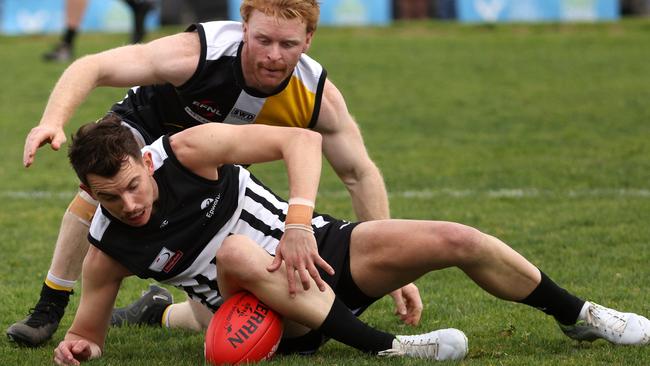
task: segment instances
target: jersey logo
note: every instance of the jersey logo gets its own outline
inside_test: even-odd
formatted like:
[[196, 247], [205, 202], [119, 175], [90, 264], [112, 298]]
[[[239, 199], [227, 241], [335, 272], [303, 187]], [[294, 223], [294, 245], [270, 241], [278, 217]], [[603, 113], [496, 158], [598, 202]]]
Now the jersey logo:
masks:
[[206, 118], [210, 119], [214, 119], [215, 116], [221, 117], [222, 115], [218, 107], [214, 101], [208, 100], [203, 100], [199, 101], [193, 101], [192, 104], [193, 108], [197, 113]]
[[194, 100], [196, 101], [192, 101], [191, 106], [187, 106], [183, 109], [193, 118], [201, 123], [218, 122], [223, 120], [223, 116], [218, 106], [214, 101], [208, 100], [202, 100], [198, 101]]
[[249, 123], [255, 120], [256, 116], [254, 113], [249, 112], [242, 110], [238, 108], [233, 108], [230, 114], [232, 118], [236, 119]]
[[204, 200], [203, 200], [201, 204], [201, 210], [203, 210], [207, 207], [212, 203], [213, 203], [214, 199], [212, 198], [208, 198]]
[[150, 270], [156, 272], [162, 272], [169, 273], [178, 262], [183, 254], [181, 250], [174, 252], [164, 247], [163, 247], [157, 256], [154, 260], [149, 267]]
[[214, 198], [208, 198], [203, 200], [201, 204], [201, 210], [205, 210], [209, 205], [210, 207], [209, 211], [204, 215], [208, 218], [210, 218], [214, 215], [216, 208], [216, 207], [220, 199], [220, 194], [219, 194]]

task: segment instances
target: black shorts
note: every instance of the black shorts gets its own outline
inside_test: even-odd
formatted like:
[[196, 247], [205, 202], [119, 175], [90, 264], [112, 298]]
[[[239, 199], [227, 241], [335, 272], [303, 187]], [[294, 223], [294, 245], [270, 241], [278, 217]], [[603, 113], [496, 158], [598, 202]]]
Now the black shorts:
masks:
[[[360, 316], [368, 307], [379, 299], [373, 298], [366, 295], [361, 291], [353, 280], [351, 275], [349, 250], [351, 233], [358, 223], [335, 220], [331, 223], [322, 228], [316, 228], [315, 235], [318, 245], [319, 253], [323, 259], [329, 263], [336, 272], [332, 277], [319, 268], [320, 277], [332, 288], [336, 295], [356, 316]], [[284, 338], [279, 345], [278, 353], [283, 354], [297, 353], [306, 355], [314, 353], [329, 339], [317, 330], [313, 330], [304, 335], [296, 338]]]

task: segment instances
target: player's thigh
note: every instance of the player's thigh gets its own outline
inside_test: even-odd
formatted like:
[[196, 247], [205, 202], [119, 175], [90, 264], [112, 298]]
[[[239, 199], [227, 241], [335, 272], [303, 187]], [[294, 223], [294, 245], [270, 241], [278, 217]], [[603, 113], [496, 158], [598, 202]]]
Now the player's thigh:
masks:
[[457, 265], [467, 254], [467, 249], [479, 240], [481, 235], [478, 230], [456, 223], [436, 221], [400, 220], [381, 220], [362, 223], [353, 229], [350, 245], [350, 268], [353, 280], [366, 295], [378, 297], [415, 280], [430, 271]]

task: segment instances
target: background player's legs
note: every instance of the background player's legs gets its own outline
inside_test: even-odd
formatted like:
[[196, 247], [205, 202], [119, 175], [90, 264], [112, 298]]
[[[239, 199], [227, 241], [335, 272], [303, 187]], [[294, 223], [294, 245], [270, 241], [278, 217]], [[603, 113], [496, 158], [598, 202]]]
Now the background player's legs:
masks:
[[87, 193], [80, 191], [70, 204], [63, 217], [50, 268], [42, 286], [40, 297], [33, 311], [28, 317], [10, 326], [7, 331], [8, 336], [19, 344], [34, 347], [40, 346], [50, 338], [56, 330], [73, 291], [73, 287], [80, 275], [84, 258], [89, 246], [87, 239], [89, 223], [95, 211], [97, 204]]
[[76, 281], [80, 276], [84, 259], [90, 245], [87, 239], [90, 221], [97, 207], [97, 202], [90, 197], [86, 192], [80, 191], [74, 202], [73, 202], [64, 215], [57, 240], [49, 272], [56, 277], [69, 281]]
[[187, 329], [197, 331], [204, 331], [208, 326], [213, 314], [208, 308], [199, 302], [193, 300], [188, 297], [184, 302], [172, 304], [167, 309], [163, 315], [162, 321], [166, 327], [171, 328]]
[[131, 43], [139, 43], [143, 40], [146, 33], [145, 22], [146, 17], [147, 13], [155, 7], [155, 0], [123, 0], [128, 4], [132, 11], [133, 17], [133, 27], [131, 37]]
[[47, 61], [55, 61], [66, 62], [71, 60], [73, 56], [74, 46], [74, 41], [76, 37], [87, 6], [87, 0], [67, 0], [65, 7], [65, 24], [66, 28], [62, 36], [61, 42], [50, 52], [43, 55], [43, 58]]

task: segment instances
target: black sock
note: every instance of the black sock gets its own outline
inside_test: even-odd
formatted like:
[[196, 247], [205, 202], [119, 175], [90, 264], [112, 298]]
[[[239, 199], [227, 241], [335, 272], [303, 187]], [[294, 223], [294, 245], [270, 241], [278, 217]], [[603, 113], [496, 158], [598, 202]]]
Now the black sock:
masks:
[[392, 348], [392, 343], [395, 338], [394, 335], [380, 331], [369, 326], [360, 320], [336, 297], [334, 302], [325, 320], [319, 329], [325, 335], [345, 344], [353, 347], [365, 352], [375, 354], [381, 351]]
[[137, 0], [123, 0], [131, 7], [133, 16], [133, 28], [131, 36], [131, 42], [135, 44], [136, 43], [140, 43], [144, 38], [146, 34], [145, 23], [146, 16], [149, 11], [153, 9], [153, 4], [151, 1]]
[[541, 276], [541, 282], [527, 297], [520, 302], [539, 309], [549, 315], [551, 315], [560, 323], [566, 325], [574, 325], [585, 302], [585, 301], [571, 294], [567, 291], [556, 284], [540, 270]]
[[76, 36], [77, 31], [76, 28], [69, 28], [71, 27], [67, 28], [63, 36], [62, 42], [66, 45], [72, 47]]
[[50, 288], [47, 284], [43, 283], [39, 300], [34, 308], [52, 314], [56, 314], [57, 321], [61, 319], [68, 304], [70, 296], [73, 292], [72, 291], [58, 290]]
[[50, 288], [47, 284], [43, 283], [41, 291], [39, 303], [41, 301], [51, 303], [53, 303], [62, 308], [66, 307], [69, 301], [70, 295], [72, 295], [73, 291], [59, 290]]
[[144, 22], [145, 22], [146, 13], [138, 11], [134, 11], [133, 16], [133, 28], [131, 37], [131, 41], [133, 44], [140, 43], [143, 39], [145, 35], [145, 26]]

